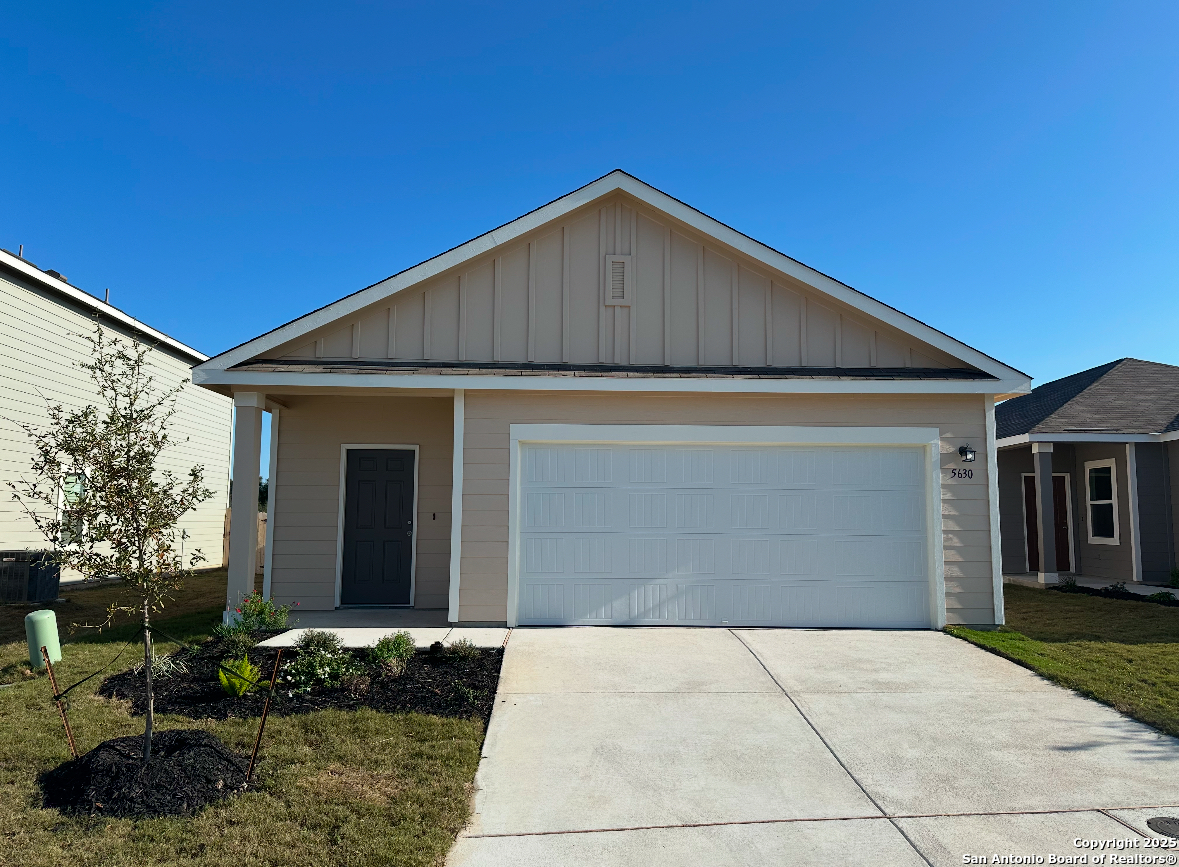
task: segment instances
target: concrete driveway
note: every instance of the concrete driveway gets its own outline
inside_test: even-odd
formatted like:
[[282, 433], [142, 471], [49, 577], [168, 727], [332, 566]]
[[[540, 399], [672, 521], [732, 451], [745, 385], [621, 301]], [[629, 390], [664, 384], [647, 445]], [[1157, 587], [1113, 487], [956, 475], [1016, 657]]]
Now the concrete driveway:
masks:
[[[967, 855], [1073, 856], [1093, 853], [1074, 844], [1074, 839], [1160, 839], [1146, 828], [1147, 818], [1179, 814], [1179, 795], [1179, 742], [956, 639], [934, 632], [637, 628], [516, 629], [510, 637], [495, 708], [476, 782], [475, 815], [447, 859], [451, 867], [495, 865], [764, 865], [768, 864], [961, 865]], [[1140, 855], [1179, 852], [1141, 848]]]

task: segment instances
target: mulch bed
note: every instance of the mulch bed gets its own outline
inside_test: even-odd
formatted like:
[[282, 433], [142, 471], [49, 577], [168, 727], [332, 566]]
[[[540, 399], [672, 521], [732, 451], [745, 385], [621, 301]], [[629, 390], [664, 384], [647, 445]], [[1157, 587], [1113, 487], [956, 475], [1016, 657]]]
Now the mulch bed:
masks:
[[177, 729], [158, 732], [152, 737], [152, 760], [146, 765], [142, 761], [143, 736], [122, 737], [103, 742], [89, 752], [43, 774], [40, 779], [45, 806], [75, 814], [135, 817], [190, 814], [245, 787], [248, 759], [235, 755], [216, 738], [205, 731]]
[[1072, 593], [1106, 598], [1140, 602], [1175, 607], [1179, 607], [1179, 598], [1175, 598], [1174, 588], [1158, 587], [1158, 593], [1154, 596], [1145, 596], [1125, 589], [1117, 584], [1112, 585], [1102, 588], [1095, 588], [1072, 584], [1051, 584], [1047, 589], [1063, 593]]
[[[418, 650], [399, 676], [382, 676], [372, 671], [367, 683], [353, 684], [353, 688], [321, 688], [308, 693], [291, 695], [277, 688], [270, 713], [287, 716], [331, 708], [350, 709], [365, 707], [387, 712], [413, 712], [458, 718], [481, 717], [486, 725], [491, 715], [503, 657], [503, 648], [477, 650], [467, 656], [438, 647]], [[188, 673], [177, 673], [154, 682], [155, 713], [180, 715], [195, 719], [216, 719], [260, 717], [267, 689], [263, 688], [238, 698], [227, 695], [217, 680], [217, 664], [224, 657], [215, 638], [192, 650], [182, 650], [175, 656], [187, 665]], [[98, 689], [98, 695], [131, 701], [132, 713], [142, 715], [145, 710], [144, 677], [129, 670], [108, 677]], [[248, 652], [249, 661], [258, 667], [267, 684], [275, 663], [276, 648], [254, 648]], [[287, 647], [283, 653], [283, 665], [294, 657], [296, 651]], [[355, 654], [363, 660], [363, 649]]]

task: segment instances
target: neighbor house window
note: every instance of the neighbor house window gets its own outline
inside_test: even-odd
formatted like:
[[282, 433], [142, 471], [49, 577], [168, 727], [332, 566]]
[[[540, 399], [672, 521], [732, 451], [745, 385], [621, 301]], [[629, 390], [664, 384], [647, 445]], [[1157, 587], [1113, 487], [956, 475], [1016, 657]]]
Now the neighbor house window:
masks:
[[82, 527], [80, 518], [72, 518], [68, 515], [68, 511], [79, 503], [85, 492], [86, 477], [81, 473], [64, 474], [60, 502], [60, 510], [62, 522], [60, 542], [64, 545], [68, 545], [77, 540], [81, 533]]
[[1117, 486], [1115, 460], [1085, 462], [1087, 484], [1088, 538], [1090, 543], [1115, 545], [1120, 544], [1117, 505]]

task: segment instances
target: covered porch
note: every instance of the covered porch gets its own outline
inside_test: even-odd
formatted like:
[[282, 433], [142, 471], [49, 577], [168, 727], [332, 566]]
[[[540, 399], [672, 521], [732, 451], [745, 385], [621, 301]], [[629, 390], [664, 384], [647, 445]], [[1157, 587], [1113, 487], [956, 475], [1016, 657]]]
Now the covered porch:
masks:
[[[257, 544], [256, 493], [263, 458], [268, 461], [269, 473], [263, 594], [277, 603], [296, 607], [291, 618], [305, 628], [444, 629], [458, 619], [457, 594], [452, 594], [451, 571], [457, 571], [458, 522], [451, 519], [461, 511], [461, 495], [452, 480], [461, 477], [461, 441], [462, 391], [449, 389], [369, 390], [358, 396], [354, 391], [288, 388], [279, 392], [235, 391], [234, 476], [228, 569], [227, 614], [253, 587], [254, 564], [250, 554]], [[260, 442], [265, 412], [271, 413], [269, 443]]]

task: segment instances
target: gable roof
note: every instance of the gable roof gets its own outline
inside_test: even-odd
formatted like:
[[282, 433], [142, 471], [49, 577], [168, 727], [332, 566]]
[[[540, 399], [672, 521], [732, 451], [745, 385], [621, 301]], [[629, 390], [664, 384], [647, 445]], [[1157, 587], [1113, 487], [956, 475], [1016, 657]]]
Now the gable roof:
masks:
[[1068, 434], [1083, 439], [1085, 435], [1138, 435], [1161, 434], [1179, 430], [1179, 367], [1131, 358], [1123, 358], [1037, 387], [1028, 394], [1001, 403], [996, 408], [997, 437], [1001, 439], [1028, 434]]
[[573, 211], [620, 191], [715, 240], [832, 298], [959, 359], [998, 380], [994, 391], [1021, 392], [1031, 386], [1026, 375], [899, 311], [785, 255], [741, 233], [618, 169], [575, 191], [476, 238], [286, 324], [212, 358], [197, 368], [202, 382], [229, 381], [216, 373], [267, 357], [266, 353], [331, 323], [350, 316], [393, 295], [483, 255]]
[[122, 326], [141, 337], [145, 342], [166, 347], [179, 354], [191, 365], [206, 361], [209, 357], [134, 318], [113, 306], [68, 283], [65, 278], [55, 272], [42, 270], [26, 260], [0, 248], [0, 272], [7, 272], [57, 297]]

